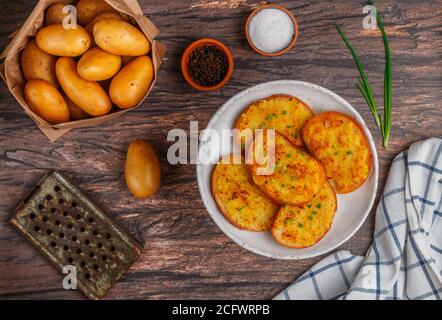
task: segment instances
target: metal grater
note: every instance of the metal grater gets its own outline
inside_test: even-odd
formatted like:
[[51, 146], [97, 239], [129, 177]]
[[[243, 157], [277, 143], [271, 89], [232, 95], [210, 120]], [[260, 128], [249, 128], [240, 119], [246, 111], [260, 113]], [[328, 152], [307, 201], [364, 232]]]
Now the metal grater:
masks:
[[64, 177], [56, 172], [51, 172], [41, 178], [34, 188], [17, 206], [10, 221], [33, 245], [41, 253], [61, 271], [65, 265], [75, 266], [77, 273], [77, 286], [88, 299], [100, 299], [119, 279], [139, 257], [141, 250], [141, 245], [119, 226], [107, 216]]

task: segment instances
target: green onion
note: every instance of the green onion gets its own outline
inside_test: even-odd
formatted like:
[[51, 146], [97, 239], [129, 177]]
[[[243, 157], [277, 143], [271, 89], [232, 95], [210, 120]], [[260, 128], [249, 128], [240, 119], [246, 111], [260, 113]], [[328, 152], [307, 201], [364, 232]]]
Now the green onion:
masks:
[[[373, 95], [373, 91], [369, 83], [363, 67], [356, 52], [345, 35], [338, 26], [335, 27], [351, 53], [359, 71], [361, 78], [359, 78], [357, 86], [368, 105], [374, 117], [376, 124], [380, 128], [383, 139], [383, 145], [386, 149], [389, 143], [391, 128], [392, 93], [392, 79], [391, 58], [391, 54], [388, 40], [382, 20], [376, 11], [375, 13], [378, 24], [382, 34], [384, 45], [386, 59], [384, 81], [384, 119], [382, 121], [378, 111], [376, 102]], [[370, 4], [374, 6], [374, 1], [370, 0]]]

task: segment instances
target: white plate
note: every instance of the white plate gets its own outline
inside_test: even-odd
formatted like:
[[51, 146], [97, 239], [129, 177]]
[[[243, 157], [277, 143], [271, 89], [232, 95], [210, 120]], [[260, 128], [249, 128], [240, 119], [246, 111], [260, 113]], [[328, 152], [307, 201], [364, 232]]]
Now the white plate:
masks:
[[[318, 256], [328, 252], [340, 246], [355, 234], [367, 217], [374, 202], [376, 194], [378, 177], [378, 159], [375, 145], [372, 137], [364, 121], [357, 111], [344, 99], [327, 89], [310, 83], [291, 80], [283, 80], [260, 84], [239, 93], [230, 99], [218, 110], [209, 123], [207, 127], [220, 133], [222, 129], [231, 129], [240, 113], [249, 105], [255, 101], [276, 94], [286, 94], [295, 96], [306, 102], [316, 113], [326, 111], [337, 111], [354, 117], [361, 125], [364, 130], [369, 142], [373, 157], [372, 169], [368, 178], [362, 186], [352, 193], [344, 195], [338, 195], [338, 208], [331, 228], [324, 238], [313, 246], [302, 249], [294, 249], [285, 247], [277, 243], [269, 232], [255, 232], [240, 230], [229, 223], [220, 212], [211, 193], [211, 176], [214, 165], [198, 164], [196, 169], [198, 184], [202, 199], [207, 210], [215, 222], [222, 231], [240, 246], [260, 255], [280, 259], [303, 259]], [[216, 160], [228, 153], [227, 146], [222, 145], [218, 154], [209, 155]], [[201, 144], [200, 151], [210, 145], [211, 141]], [[201, 137], [202, 142], [207, 139], [207, 131]]]

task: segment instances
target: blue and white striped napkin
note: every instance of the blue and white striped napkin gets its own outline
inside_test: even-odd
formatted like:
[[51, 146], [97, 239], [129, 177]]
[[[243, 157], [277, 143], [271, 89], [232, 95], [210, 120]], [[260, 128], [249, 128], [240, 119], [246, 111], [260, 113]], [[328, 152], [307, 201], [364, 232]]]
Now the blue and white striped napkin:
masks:
[[274, 298], [278, 300], [301, 299], [441, 299], [442, 295], [442, 138], [432, 138], [412, 144], [408, 150], [401, 153], [394, 159], [385, 188], [384, 193], [377, 208], [375, 225], [374, 240], [365, 257], [356, 256], [347, 251], [338, 251], [322, 260], [311, 268], [286, 289]]

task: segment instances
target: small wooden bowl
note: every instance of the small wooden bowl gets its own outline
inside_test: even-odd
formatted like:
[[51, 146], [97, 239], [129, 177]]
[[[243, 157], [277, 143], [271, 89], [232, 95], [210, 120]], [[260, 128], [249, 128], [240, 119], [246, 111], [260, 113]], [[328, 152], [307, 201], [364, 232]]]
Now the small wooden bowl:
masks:
[[[299, 35], [299, 31], [298, 24], [296, 19], [290, 11], [283, 7], [279, 5], [275, 4], [268, 4], [260, 6], [253, 11], [249, 16], [246, 23], [246, 31], [245, 29], [247, 39], [249, 44], [253, 50], [262, 55], [270, 57], [279, 56], [285, 53], [292, 48], [295, 44]], [[289, 45], [285, 48], [277, 52], [271, 53], [266, 52], [259, 49], [254, 45], [250, 37], [249, 32], [249, 26], [252, 19], [256, 14], [264, 9], [275, 9], [280, 10], [286, 13], [290, 17], [294, 24], [295, 32], [292, 40]]]
[[[196, 41], [189, 45], [184, 52], [181, 61], [181, 69], [184, 77], [187, 82], [194, 88], [201, 91], [211, 91], [216, 90], [224, 86], [230, 79], [233, 73], [234, 67], [234, 62], [233, 57], [231, 53], [227, 47], [219, 41], [213, 39], [205, 38]], [[208, 87], [202, 86], [195, 82], [191, 77], [188, 71], [188, 61], [191, 53], [197, 48], [205, 45], [212, 46], [216, 46], [224, 52], [228, 59], [229, 66], [225, 78], [218, 84], [214, 86]]]

